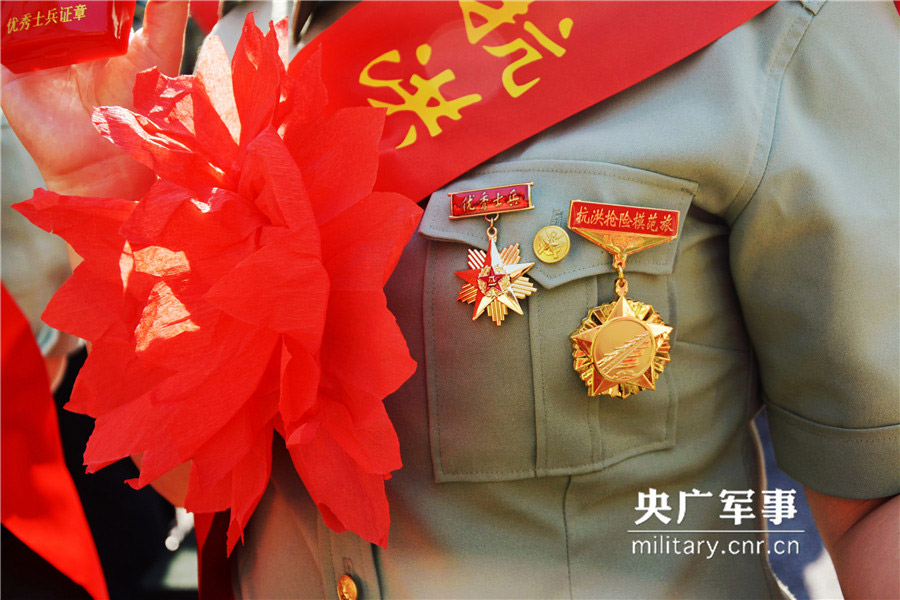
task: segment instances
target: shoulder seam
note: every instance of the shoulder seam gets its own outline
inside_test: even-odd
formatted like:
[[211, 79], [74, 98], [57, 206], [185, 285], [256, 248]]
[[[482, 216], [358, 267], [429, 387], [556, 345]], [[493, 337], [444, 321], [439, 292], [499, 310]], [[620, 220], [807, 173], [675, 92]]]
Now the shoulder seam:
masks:
[[781, 49], [773, 59], [768, 71], [767, 78], [766, 103], [760, 123], [755, 151], [743, 183], [729, 203], [724, 215], [727, 223], [732, 226], [755, 196], [767, 171], [773, 145], [777, 120], [778, 106], [786, 73], [790, 64], [798, 49], [813, 18], [813, 14], [803, 11], [792, 23], [780, 44]]

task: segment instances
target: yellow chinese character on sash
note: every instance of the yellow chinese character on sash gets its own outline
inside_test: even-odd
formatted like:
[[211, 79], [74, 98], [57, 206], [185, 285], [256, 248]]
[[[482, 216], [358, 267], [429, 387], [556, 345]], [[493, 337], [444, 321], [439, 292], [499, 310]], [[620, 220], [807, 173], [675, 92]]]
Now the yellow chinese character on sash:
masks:
[[[459, 0], [459, 5], [463, 15], [467, 36], [469, 43], [474, 45], [495, 29], [501, 25], [514, 23], [516, 16], [525, 14], [533, 0], [504, 0], [499, 7], [493, 7], [476, 0]], [[478, 17], [484, 22], [476, 26], [473, 21], [473, 15]]]
[[6, 30], [8, 34], [12, 33], [17, 31], [18, 18], [13, 16], [8, 19], [6, 27]]
[[[502, 75], [502, 81], [505, 89], [513, 98], [517, 98], [540, 81], [539, 76], [523, 84], [516, 83], [514, 77], [515, 73], [519, 68], [543, 58], [541, 52], [521, 38], [519, 38], [506, 44], [498, 46], [484, 46], [485, 50], [491, 54], [498, 57], [508, 56], [522, 49], [525, 54], [505, 68]], [[567, 52], [564, 48], [545, 35], [530, 21], [526, 21], [523, 28], [529, 33], [546, 49], [557, 57], [561, 57]], [[567, 17], [559, 21], [559, 30], [563, 39], [567, 39], [571, 32], [573, 21]]]
[[49, 8], [47, 15], [47, 19], [45, 24], [58, 23], [58, 8]]
[[[410, 75], [408, 83], [416, 92], [410, 93], [401, 85], [402, 79], [379, 80], [370, 75], [371, 68], [380, 63], [401, 63], [401, 57], [399, 51], [395, 49], [385, 53], [373, 60], [364, 67], [358, 80], [361, 84], [371, 87], [388, 87], [400, 97], [400, 103], [391, 103], [367, 97], [370, 106], [387, 108], [387, 116], [404, 111], [413, 112], [426, 127], [431, 137], [435, 137], [443, 131], [437, 119], [443, 117], [458, 121], [461, 117], [460, 109], [480, 101], [482, 97], [478, 94], [471, 94], [452, 100], [447, 100], [439, 88], [443, 85], [456, 79], [452, 69], [446, 69], [430, 79], [425, 79], [417, 74]], [[427, 44], [423, 44], [416, 49], [416, 57], [420, 65], [426, 66], [431, 58], [431, 47]], [[398, 149], [414, 144], [418, 137], [417, 128], [414, 124], [409, 129], [404, 139], [397, 147]]]
[[17, 31], [29, 30], [31, 28], [32, 20], [31, 22], [32, 16], [29, 12], [20, 17], [19, 22], [17, 27]]
[[59, 16], [60, 22], [66, 23], [72, 21], [72, 6], [67, 6], [59, 8], [60, 12]]
[[[471, 44], [475, 44], [501, 25], [514, 23], [517, 16], [526, 14], [532, 1], [503, 1], [500, 7], [493, 7], [476, 0], [458, 0], [463, 16], [468, 40]], [[543, 58], [541, 51], [521, 37], [505, 44], [494, 46], [481, 46], [486, 51], [495, 57], [505, 57], [523, 51], [522, 57], [505, 66], [501, 78], [504, 87], [511, 97], [517, 98], [540, 81], [540, 77], [536, 77], [526, 83], [520, 84], [515, 82], [515, 72], [520, 68]], [[523, 28], [529, 34], [545, 49], [558, 58], [565, 54], [566, 49], [546, 35], [532, 21], [525, 21]], [[558, 29], [564, 41], [569, 38], [573, 25], [573, 19], [567, 17], [559, 20]], [[482, 23], [476, 26], [472, 16], [480, 17]]]
[[84, 4], [79, 4], [74, 7], [74, 20], [79, 20], [84, 19], [87, 6]]

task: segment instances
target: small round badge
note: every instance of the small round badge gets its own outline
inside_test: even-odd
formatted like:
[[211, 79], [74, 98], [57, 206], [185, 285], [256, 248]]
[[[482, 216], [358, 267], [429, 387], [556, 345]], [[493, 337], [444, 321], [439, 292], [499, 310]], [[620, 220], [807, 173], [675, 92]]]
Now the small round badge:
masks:
[[570, 249], [570, 240], [565, 230], [560, 227], [551, 225], [543, 228], [538, 231], [534, 238], [533, 247], [535, 254], [542, 262], [552, 264], [560, 261], [567, 256]]

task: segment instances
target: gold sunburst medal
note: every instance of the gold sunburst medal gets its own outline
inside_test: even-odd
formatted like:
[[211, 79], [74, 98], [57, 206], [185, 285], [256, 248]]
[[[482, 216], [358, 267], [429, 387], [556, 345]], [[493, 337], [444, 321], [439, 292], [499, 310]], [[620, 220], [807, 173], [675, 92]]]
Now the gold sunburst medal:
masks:
[[623, 272], [628, 255], [676, 239], [680, 213], [676, 211], [588, 202], [573, 200], [570, 205], [569, 228], [613, 255], [613, 266], [618, 273], [615, 289], [618, 300], [591, 309], [581, 325], [570, 337], [573, 347], [574, 369], [587, 386], [589, 396], [603, 395], [624, 398], [646, 389], [655, 390], [657, 379], [669, 361], [670, 335], [673, 330], [650, 305], [627, 299], [628, 285]]
[[624, 398], [645, 389], [655, 389], [656, 380], [669, 360], [669, 336], [673, 328], [666, 325], [650, 305], [627, 299], [623, 296], [616, 301], [599, 306], [591, 310], [571, 338], [573, 345], [574, 368], [587, 386], [589, 396], [605, 395]]

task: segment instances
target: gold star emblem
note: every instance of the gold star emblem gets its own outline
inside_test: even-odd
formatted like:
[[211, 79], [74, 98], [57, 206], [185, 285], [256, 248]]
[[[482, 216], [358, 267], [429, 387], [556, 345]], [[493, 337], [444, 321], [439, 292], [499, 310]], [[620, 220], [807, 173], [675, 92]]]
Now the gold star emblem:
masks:
[[602, 305], [591, 310], [577, 331], [570, 336], [573, 344], [574, 368], [587, 386], [590, 396], [605, 395], [625, 398], [646, 389], [655, 389], [655, 382], [669, 360], [669, 337], [674, 328], [666, 325], [650, 305], [619, 297], [616, 302]]
[[498, 251], [495, 240], [491, 238], [488, 253], [477, 249], [470, 249], [468, 255], [468, 270], [455, 272], [465, 282], [456, 300], [468, 303], [474, 303], [473, 321], [486, 311], [496, 325], [500, 326], [509, 309], [523, 315], [519, 301], [535, 292], [536, 288], [525, 274], [536, 263], [519, 263], [520, 256], [519, 245], [515, 244]]

